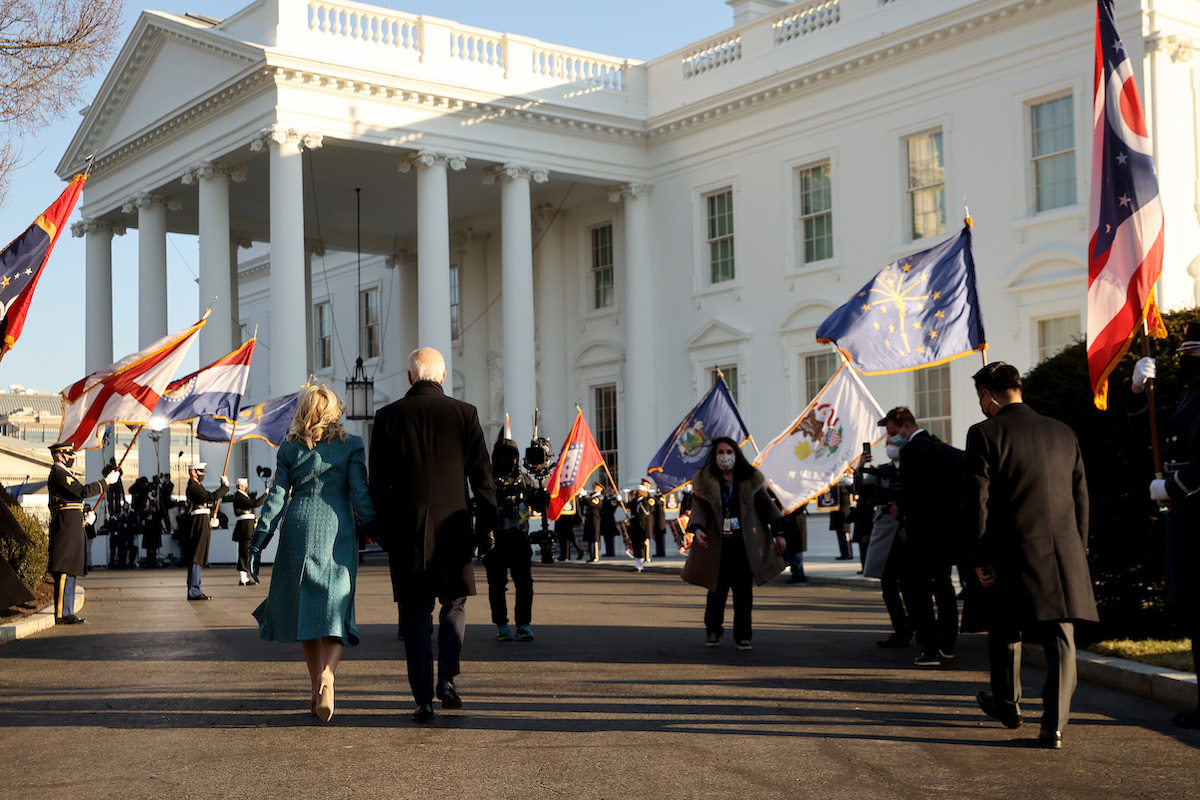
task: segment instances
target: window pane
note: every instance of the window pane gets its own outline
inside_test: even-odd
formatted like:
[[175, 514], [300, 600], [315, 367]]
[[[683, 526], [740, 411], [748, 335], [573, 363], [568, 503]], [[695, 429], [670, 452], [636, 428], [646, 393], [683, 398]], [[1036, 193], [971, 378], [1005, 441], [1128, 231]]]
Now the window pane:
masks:
[[460, 331], [460, 301], [459, 278], [459, 267], [453, 266], [449, 269], [450, 275], [450, 318], [452, 339], [458, 339]]
[[708, 387], [713, 386], [716, 381], [718, 372], [723, 373], [726, 383], [729, 388], [731, 396], [736, 404], [739, 400], [738, 393], [739, 392], [738, 369], [736, 365], [715, 366], [708, 370]]
[[734, 279], [733, 252], [733, 223], [732, 190], [706, 197], [708, 219], [707, 224], [710, 259], [710, 282], [714, 283]]
[[837, 353], [828, 352], [804, 357], [806, 399], [805, 404], [810, 403], [838, 369], [841, 359]]
[[917, 239], [942, 234], [945, 230], [944, 169], [943, 134], [940, 131], [907, 139], [909, 179], [909, 199], [911, 210], [911, 224], [912, 238]]
[[362, 329], [360, 339], [360, 353], [365, 358], [371, 358], [378, 357], [380, 345], [379, 340], [379, 293], [377, 287], [361, 292], [361, 305], [360, 309]]
[[945, 441], [949, 442], [952, 434], [950, 417], [951, 411], [950, 368], [946, 366], [929, 368], [916, 371], [915, 404], [914, 412], [919, 425]]
[[1031, 109], [1032, 142], [1033, 146], [1036, 210], [1043, 211], [1075, 204], [1076, 200], [1073, 100], [1069, 95], [1058, 99], [1033, 105]]
[[614, 299], [614, 285], [612, 225], [592, 229], [592, 280], [593, 292], [592, 300], [594, 310], [612, 306]]
[[1080, 317], [1079, 313], [1047, 320], [1038, 321], [1038, 353], [1039, 363], [1057, 354], [1082, 337]]
[[621, 484], [618, 467], [618, 439], [617, 398], [616, 385], [610, 384], [594, 387], [593, 396], [595, 412], [595, 439], [601, 454], [618, 486]]

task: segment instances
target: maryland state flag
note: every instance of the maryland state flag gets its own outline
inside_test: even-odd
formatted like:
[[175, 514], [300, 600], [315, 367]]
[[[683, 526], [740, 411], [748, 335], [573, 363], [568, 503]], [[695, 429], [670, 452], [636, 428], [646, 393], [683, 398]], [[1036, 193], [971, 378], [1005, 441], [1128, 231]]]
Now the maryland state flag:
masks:
[[565, 507], [587, 483], [588, 479], [604, 462], [597, 444], [580, 410], [579, 412], [548, 481], [550, 496], [548, 512], [550, 521], [557, 520]]
[[85, 175], [76, 175], [61, 195], [28, 229], [9, 244], [0, 254], [0, 359], [11, 349], [20, 335], [31, 300], [42, 271], [62, 230], [73, 211], [87, 178]]

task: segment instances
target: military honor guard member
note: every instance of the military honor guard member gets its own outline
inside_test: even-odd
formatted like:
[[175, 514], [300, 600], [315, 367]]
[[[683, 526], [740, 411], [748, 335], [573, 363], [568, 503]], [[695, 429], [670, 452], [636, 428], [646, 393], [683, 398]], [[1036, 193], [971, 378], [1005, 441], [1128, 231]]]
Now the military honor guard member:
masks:
[[[86, 565], [85, 561], [86, 541], [83, 498], [98, 495], [105, 484], [111, 485], [119, 479], [120, 473], [115, 469], [108, 472], [102, 480], [82, 485], [70, 471], [75, 461], [74, 449], [71, 443], [58, 443], [49, 447], [54, 462], [48, 479], [49, 508], [51, 515], [49, 530], [49, 571], [54, 578], [55, 610], [56, 622], [71, 624], [86, 622], [75, 614], [74, 603], [76, 576], [84, 573]], [[89, 523], [95, 516], [89, 511]]]
[[208, 552], [210, 543], [212, 514], [218, 500], [228, 492], [228, 478], [222, 474], [220, 487], [214, 492], [207, 491], [202, 484], [207, 462], [198, 462], [189, 467], [189, 479], [186, 491], [186, 499], [189, 519], [183, 556], [188, 569], [187, 600], [209, 600], [213, 598], [201, 591], [201, 568], [208, 565]]
[[248, 494], [248, 477], [237, 478], [233, 504], [236, 521], [231, 539], [238, 543], [238, 555], [237, 568], [239, 575], [239, 586], [246, 586], [260, 583], [249, 571], [249, 545], [255, 529], [257, 518], [254, 510], [265, 502], [267, 496], [266, 492], [256, 500]]

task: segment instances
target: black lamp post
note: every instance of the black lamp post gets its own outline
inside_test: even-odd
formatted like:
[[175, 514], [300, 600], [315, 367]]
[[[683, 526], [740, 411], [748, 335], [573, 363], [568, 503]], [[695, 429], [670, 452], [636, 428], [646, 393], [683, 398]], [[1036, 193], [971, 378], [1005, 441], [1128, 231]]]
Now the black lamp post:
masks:
[[356, 188], [356, 234], [358, 285], [356, 303], [356, 329], [360, 350], [353, 375], [346, 379], [346, 390], [347, 420], [368, 420], [373, 418], [374, 392], [373, 381], [366, 376], [361, 355], [361, 340], [362, 336], [361, 319], [362, 306], [361, 285], [361, 188]]

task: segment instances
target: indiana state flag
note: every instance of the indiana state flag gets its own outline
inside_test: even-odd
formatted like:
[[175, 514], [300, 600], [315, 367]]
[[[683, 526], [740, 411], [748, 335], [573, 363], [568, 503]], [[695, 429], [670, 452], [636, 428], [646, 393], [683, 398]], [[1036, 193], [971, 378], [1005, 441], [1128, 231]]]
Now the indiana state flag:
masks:
[[941, 364], [987, 347], [980, 310], [972, 248], [971, 228], [968, 222], [956, 238], [887, 265], [847, 303], [830, 315], [820, 326], [816, 335], [818, 342], [836, 344], [857, 371], [868, 376], [913, 370]]
[[229, 442], [232, 438], [235, 443], [254, 438], [261, 439], [276, 447], [284, 441], [298, 405], [299, 392], [268, 400], [238, 412], [236, 422], [210, 416], [200, 418], [197, 424], [197, 435], [201, 440], [215, 442]]
[[666, 494], [689, 482], [706, 460], [713, 438], [727, 436], [742, 444], [750, 438], [750, 434], [731, 395], [723, 374], [719, 373], [714, 384], [701, 400], [685, 417], [659, 449], [647, 468], [647, 473], [656, 483], [660, 492]]
[[218, 416], [230, 420], [237, 414], [247, 385], [256, 339], [251, 339], [232, 353], [185, 377], [169, 384], [146, 426], [153, 430], [161, 430], [173, 423], [193, 420], [205, 416]]

